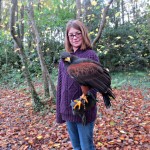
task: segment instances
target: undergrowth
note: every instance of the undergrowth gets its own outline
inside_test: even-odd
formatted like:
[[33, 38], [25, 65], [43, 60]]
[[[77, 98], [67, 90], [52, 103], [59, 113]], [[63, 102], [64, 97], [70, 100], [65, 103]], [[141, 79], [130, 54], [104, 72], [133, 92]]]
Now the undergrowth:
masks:
[[[139, 71], [135, 70], [137, 71], [123, 72], [115, 72], [111, 73], [112, 81], [111, 85], [113, 89], [114, 88], [119, 89], [126, 86], [131, 86], [137, 88], [150, 88], [150, 70], [146, 72]], [[17, 88], [18, 89], [23, 89], [27, 87], [27, 83], [26, 80], [21, 72], [16, 70], [14, 70], [12, 71], [6, 75], [4, 75], [1, 77], [0, 78], [0, 82], [1, 88], [5, 89], [6, 88], [13, 89]], [[33, 83], [41, 83], [42, 85], [42, 77], [43, 76], [39, 75], [36, 76], [32, 74], [31, 76]], [[57, 79], [58, 73], [57, 69], [53, 69], [51, 76], [53, 81], [56, 86], [57, 84]]]

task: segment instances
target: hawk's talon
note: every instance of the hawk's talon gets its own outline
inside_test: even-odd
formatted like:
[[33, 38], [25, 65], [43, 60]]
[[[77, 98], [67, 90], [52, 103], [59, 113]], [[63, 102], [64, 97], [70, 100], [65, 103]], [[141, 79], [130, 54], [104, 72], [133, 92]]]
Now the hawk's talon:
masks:
[[88, 100], [85, 94], [82, 94], [80, 97], [80, 99], [83, 99], [87, 104], [88, 102]]
[[76, 109], [77, 106], [79, 110], [80, 109], [82, 104], [81, 101], [77, 100], [74, 100], [75, 104], [76, 103], [74, 107], [72, 108]]
[[[85, 107], [85, 102], [88, 103], [88, 100], [85, 94], [82, 94], [80, 97], [80, 99], [74, 100], [75, 104], [73, 108], [74, 109], [78, 108], [79, 111], [81, 109], [81, 105], [84, 105]], [[84, 102], [83, 103], [83, 101], [84, 101]]]

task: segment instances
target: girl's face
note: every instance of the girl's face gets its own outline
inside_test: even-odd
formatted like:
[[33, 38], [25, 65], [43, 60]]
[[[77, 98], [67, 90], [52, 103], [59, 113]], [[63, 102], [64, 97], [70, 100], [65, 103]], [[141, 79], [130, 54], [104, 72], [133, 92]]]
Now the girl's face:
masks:
[[69, 32], [68, 33], [69, 40], [71, 45], [72, 45], [74, 51], [75, 51], [81, 46], [82, 42], [82, 35], [81, 31], [78, 30], [74, 28], [70, 28]]

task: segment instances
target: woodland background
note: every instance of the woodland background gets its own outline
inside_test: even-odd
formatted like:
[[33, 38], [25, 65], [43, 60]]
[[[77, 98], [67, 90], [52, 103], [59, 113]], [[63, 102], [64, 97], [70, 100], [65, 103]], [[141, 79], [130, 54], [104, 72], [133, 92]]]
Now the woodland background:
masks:
[[[39, 149], [71, 149], [71, 145], [67, 134], [65, 125], [59, 125], [55, 123], [55, 99], [59, 58], [60, 53], [64, 50], [64, 36], [66, 23], [71, 19], [78, 19], [84, 22], [88, 28], [93, 48], [97, 53], [102, 64], [109, 69], [112, 77], [112, 87], [117, 96], [116, 101], [113, 101], [113, 113], [107, 112], [104, 107], [102, 100], [98, 103], [99, 112], [95, 130], [95, 144], [97, 149], [126, 149], [137, 149], [144, 150], [149, 148], [148, 142], [149, 132], [149, 124], [150, 88], [150, 0], [57, 0], [0, 0], [0, 92], [0, 149], [21, 149]], [[98, 95], [99, 101], [102, 97]]]

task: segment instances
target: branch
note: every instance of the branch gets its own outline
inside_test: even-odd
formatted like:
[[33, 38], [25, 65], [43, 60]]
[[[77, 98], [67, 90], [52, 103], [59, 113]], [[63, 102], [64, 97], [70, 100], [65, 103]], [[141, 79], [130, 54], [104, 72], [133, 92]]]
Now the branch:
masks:
[[81, 0], [76, 0], [76, 18], [77, 20], [81, 20]]
[[101, 38], [102, 32], [105, 26], [106, 22], [106, 17], [110, 6], [113, 1], [114, 0], [110, 0], [105, 8], [103, 12], [103, 15], [102, 20], [101, 20], [99, 29], [97, 37], [93, 40], [92, 45], [92, 47], [94, 47], [97, 41]]
[[20, 37], [23, 42], [24, 34], [24, 22], [23, 24], [24, 16], [24, 6], [22, 4], [20, 11], [21, 17], [20, 30], [20, 34], [21, 36]]
[[29, 22], [30, 20], [32, 30], [34, 35], [35, 35], [35, 36], [36, 41], [39, 45], [41, 40], [40, 37], [36, 24], [34, 20], [34, 13], [33, 9], [32, 2], [31, 0], [28, 0], [29, 5], [30, 6], [26, 7], [28, 18], [29, 16]]
[[10, 15], [10, 31], [13, 38], [19, 48], [22, 48], [21, 40], [18, 35], [15, 29], [15, 14], [17, 3], [18, 3], [17, 0], [13, 0], [11, 1], [12, 5]]

